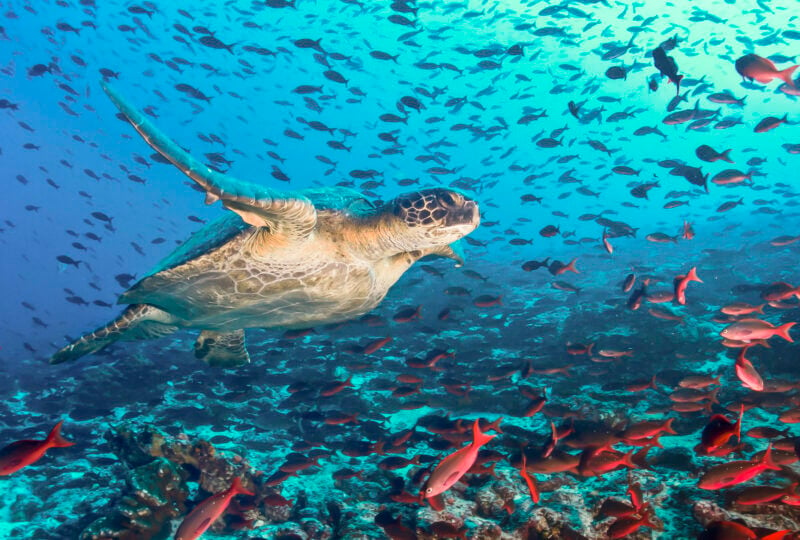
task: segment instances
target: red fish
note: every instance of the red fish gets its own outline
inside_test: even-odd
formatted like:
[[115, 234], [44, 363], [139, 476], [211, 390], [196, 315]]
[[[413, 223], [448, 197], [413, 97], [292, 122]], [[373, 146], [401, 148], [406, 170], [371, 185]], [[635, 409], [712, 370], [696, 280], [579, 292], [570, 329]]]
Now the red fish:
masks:
[[528, 487], [530, 493], [531, 499], [534, 503], [538, 503], [540, 498], [540, 494], [533, 478], [528, 474], [527, 469], [527, 463], [526, 456], [523, 451], [522, 456], [522, 461], [520, 469], [520, 472]]
[[432, 498], [442, 493], [454, 485], [473, 465], [481, 447], [493, 439], [496, 435], [488, 435], [481, 432], [477, 419], [473, 424], [473, 440], [471, 444], [445, 457], [437, 466], [431, 474], [426, 483], [426, 487], [421, 494], [425, 498]]
[[571, 355], [582, 355], [586, 354], [591, 355], [594, 343], [586, 345], [578, 343], [573, 344], [568, 342], [567, 345], [567, 353]]
[[794, 88], [794, 82], [792, 78], [792, 73], [798, 68], [798, 64], [783, 70], [778, 70], [772, 61], [754, 54], [747, 54], [736, 60], [735, 66], [737, 71], [742, 77], [757, 81], [765, 84], [775, 79], [782, 80], [791, 87]]
[[771, 303], [774, 302], [779, 302], [794, 296], [800, 300], [800, 287], [795, 287], [785, 282], [776, 282], [765, 288], [761, 293], [761, 298]]
[[473, 304], [477, 307], [490, 307], [498, 305], [502, 305], [502, 296], [482, 295], [473, 300]]
[[201, 537], [204, 532], [223, 514], [233, 497], [240, 494], [253, 496], [253, 493], [243, 488], [240, 477], [236, 477], [233, 481], [229, 489], [213, 495], [207, 498], [197, 505], [184, 519], [175, 535], [175, 540], [195, 540]]
[[685, 291], [688, 286], [689, 282], [693, 281], [703, 283], [701, 279], [697, 275], [695, 266], [689, 270], [689, 271], [685, 276], [683, 275], [676, 276], [674, 281], [675, 297], [676, 302], [681, 305], [685, 305], [686, 303]]
[[353, 386], [351, 381], [352, 379], [352, 374], [344, 381], [333, 381], [325, 385], [320, 392], [320, 396], [329, 397], [341, 392], [344, 388]]
[[626, 293], [631, 291], [636, 281], [636, 276], [632, 273], [625, 277], [622, 287], [622, 292]]
[[745, 525], [730, 521], [718, 521], [709, 524], [702, 536], [703, 539], [712, 540], [781, 540], [792, 531], [787, 530], [774, 532], [764, 536], [760, 536]]
[[382, 348], [392, 340], [392, 337], [386, 337], [371, 341], [365, 346], [363, 350], [363, 354], [371, 354]]
[[740, 316], [755, 313], [764, 314], [763, 309], [765, 304], [755, 306], [745, 303], [737, 302], [724, 306], [721, 310], [722, 313], [733, 316]]
[[627, 516], [618, 518], [609, 528], [607, 532], [609, 539], [621, 539], [633, 533], [642, 527], [659, 529], [661, 525], [651, 522], [651, 513], [648, 511], [644, 511], [641, 516]]
[[720, 414], [715, 414], [704, 428], [701, 435], [701, 446], [706, 453], [710, 453], [726, 444], [733, 435], [737, 434], [737, 440], [741, 443], [741, 424], [745, 405], [741, 404], [739, 417], [736, 423], [732, 423], [724, 416]]
[[752, 390], [759, 392], [764, 390], [764, 383], [762, 378], [753, 365], [744, 355], [749, 347], [742, 347], [737, 357], [735, 367], [736, 374], [743, 386]]
[[645, 421], [630, 425], [620, 434], [621, 438], [628, 442], [649, 438], [664, 433], [675, 435], [676, 433], [672, 427], [673, 417], [663, 421]]
[[725, 339], [749, 343], [755, 340], [765, 340], [777, 335], [790, 342], [794, 342], [788, 332], [788, 330], [797, 323], [792, 322], [779, 326], [775, 326], [768, 322], [757, 319], [748, 319], [750, 318], [737, 321], [722, 330], [719, 334]]
[[604, 229], [602, 239], [602, 243], [607, 253], [612, 254], [614, 249], [611, 243], [609, 242], [606, 229]]
[[695, 237], [695, 233], [690, 222], [684, 221], [683, 225], [682, 234], [682, 238], [686, 240], [691, 240]]
[[703, 475], [698, 484], [698, 488], [709, 490], [716, 490], [737, 485], [752, 479], [759, 475], [766, 470], [780, 470], [780, 467], [772, 460], [772, 445], [769, 445], [761, 460], [755, 461], [734, 461], [715, 466], [710, 469]]
[[68, 441], [62, 437], [60, 432], [63, 422], [61, 421], [56, 424], [48, 435], [45, 440], [22, 440], [9, 444], [0, 451], [0, 476], [8, 475], [13, 473], [24, 467], [32, 464], [40, 459], [49, 448], [68, 447], [74, 445], [75, 443]]

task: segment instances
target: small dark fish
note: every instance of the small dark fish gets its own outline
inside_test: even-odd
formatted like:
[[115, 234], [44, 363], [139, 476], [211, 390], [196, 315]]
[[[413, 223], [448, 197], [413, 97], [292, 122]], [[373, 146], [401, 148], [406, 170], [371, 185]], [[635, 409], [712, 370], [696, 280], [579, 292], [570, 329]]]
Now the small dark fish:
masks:
[[522, 269], [527, 272], [536, 270], [540, 268], [549, 268], [549, 257], [542, 261], [531, 260], [526, 262], [522, 265]]
[[233, 53], [232, 47], [236, 44], [226, 44], [221, 41], [213, 35], [205, 35], [198, 40], [201, 44], [210, 48], [219, 49], [226, 49], [229, 53]]
[[655, 67], [658, 69], [662, 76], [666, 76], [672, 83], [676, 85], [676, 94], [679, 94], [680, 90], [680, 83], [684, 76], [678, 74], [678, 68], [674, 58], [666, 54], [665, 50], [661, 47], [658, 47], [652, 51]]
[[78, 268], [81, 261], [77, 261], [66, 255], [60, 255], [55, 258], [60, 262], [64, 264], [71, 265], [72, 265]]
[[332, 70], [328, 70], [323, 72], [323, 76], [331, 81], [347, 85], [348, 80], [343, 77], [339, 72]]
[[626, 79], [627, 77], [627, 72], [624, 67], [618, 66], [612, 66], [606, 70], [605, 74], [608, 78], [613, 80]]
[[721, 153], [716, 152], [713, 148], [707, 145], [701, 145], [696, 150], [697, 157], [702, 160], [708, 162], [714, 162], [720, 160], [725, 161], [729, 163], [733, 163], [728, 154], [730, 153], [731, 149], [726, 150]]

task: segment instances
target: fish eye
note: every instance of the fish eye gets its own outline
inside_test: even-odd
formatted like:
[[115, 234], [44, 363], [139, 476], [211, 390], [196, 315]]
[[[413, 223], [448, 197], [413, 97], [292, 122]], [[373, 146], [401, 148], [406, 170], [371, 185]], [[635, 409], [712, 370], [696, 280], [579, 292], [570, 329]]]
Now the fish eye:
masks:
[[425, 493], [430, 493], [434, 490], [433, 489], [432, 487], [427, 487], [425, 491], [427, 492]]

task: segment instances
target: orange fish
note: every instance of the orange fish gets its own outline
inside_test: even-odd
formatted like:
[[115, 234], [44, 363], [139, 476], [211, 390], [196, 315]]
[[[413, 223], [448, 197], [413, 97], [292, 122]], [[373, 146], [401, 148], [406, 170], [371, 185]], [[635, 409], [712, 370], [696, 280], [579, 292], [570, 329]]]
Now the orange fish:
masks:
[[481, 447], [493, 439], [496, 435], [488, 435], [480, 431], [478, 420], [473, 422], [473, 440], [471, 444], [445, 457], [437, 466], [431, 474], [422, 493], [425, 498], [432, 498], [444, 492], [454, 485], [473, 465]]
[[9, 475], [24, 467], [32, 464], [40, 459], [49, 448], [68, 447], [74, 445], [75, 443], [68, 441], [62, 437], [60, 432], [63, 422], [61, 421], [56, 424], [48, 435], [45, 440], [22, 440], [9, 444], [0, 451], [0, 476]]
[[207, 498], [197, 505], [184, 519], [175, 535], [175, 540], [195, 540], [201, 537], [204, 532], [223, 514], [234, 496], [241, 494], [253, 496], [255, 494], [248, 491], [243, 488], [240, 477], [236, 477], [233, 481], [229, 489], [213, 495]]

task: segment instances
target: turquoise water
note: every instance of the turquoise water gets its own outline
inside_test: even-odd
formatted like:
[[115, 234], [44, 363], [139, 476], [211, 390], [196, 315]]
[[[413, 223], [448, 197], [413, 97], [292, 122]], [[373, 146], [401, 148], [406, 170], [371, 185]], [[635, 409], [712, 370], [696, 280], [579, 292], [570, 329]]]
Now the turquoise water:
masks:
[[[794, 2], [480, 2], [312, 2], [89, 2], [1, 2], [0, 163], [3, 174], [0, 357], [0, 447], [22, 439], [43, 439], [59, 419], [72, 446], [52, 449], [33, 464], [1, 478], [0, 533], [4, 538], [170, 538], [190, 511], [239, 476], [257, 496], [238, 496], [204, 538], [609, 538], [631, 521], [632, 538], [735, 538], [733, 521], [759, 534], [800, 530], [791, 483], [796, 480], [797, 346], [776, 334], [762, 344], [724, 342], [720, 332], [742, 318], [758, 318], [761, 332], [798, 321], [798, 180], [797, 90], [780, 80], [744, 80], [734, 63], [749, 53], [768, 59], [781, 71], [794, 66], [800, 34]], [[427, 188], [454, 189], [478, 203], [482, 224], [460, 241], [466, 263], [431, 257], [408, 268], [377, 308], [307, 332], [248, 328], [249, 365], [213, 369], [194, 357], [197, 327], [149, 341], [120, 342], [73, 362], [52, 365], [47, 361], [58, 349], [119, 315], [116, 299], [204, 225], [226, 215], [237, 229], [246, 227], [220, 204], [205, 205], [196, 185], [144, 142], [101, 89], [103, 81], [200, 162], [238, 179], [286, 193], [311, 188], [354, 189], [378, 207], [401, 194]], [[437, 499], [419, 500], [429, 474], [450, 454], [469, 445], [473, 420], [480, 418], [502, 429], [478, 454], [478, 466]], [[700, 489], [700, 477], [729, 460], [758, 460], [771, 442], [774, 459], [784, 467], [718, 490]], [[609, 515], [606, 500], [630, 501], [629, 485], [640, 485], [646, 505]], [[679, 89], [656, 69], [651, 51], [659, 47], [674, 60]], [[698, 450], [705, 430], [731, 437], [716, 457]], [[757, 485], [777, 488], [763, 505], [736, 504]], [[694, 268], [702, 282], [687, 282], [685, 304], [674, 299], [675, 279]], [[651, 446], [626, 465], [597, 476], [601, 463]], [[631, 435], [643, 421], [674, 429], [653, 439]], [[535, 503], [520, 470], [522, 453], [541, 496]], [[751, 314], [731, 315], [734, 302], [761, 307]], [[730, 429], [744, 403], [741, 439]], [[743, 344], [752, 368], [735, 367]], [[621, 285], [631, 273], [637, 281], [625, 292]], [[560, 435], [553, 449], [551, 421]]]

